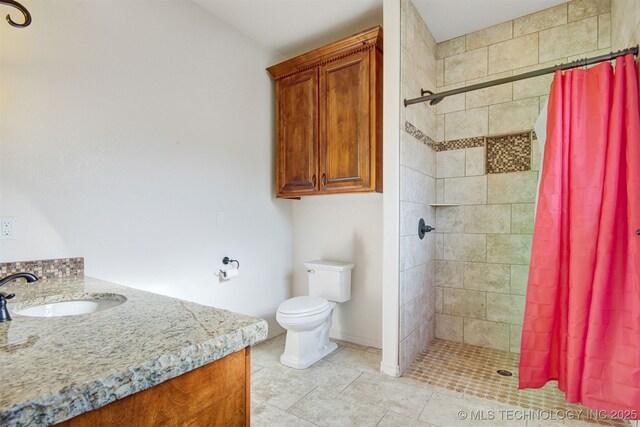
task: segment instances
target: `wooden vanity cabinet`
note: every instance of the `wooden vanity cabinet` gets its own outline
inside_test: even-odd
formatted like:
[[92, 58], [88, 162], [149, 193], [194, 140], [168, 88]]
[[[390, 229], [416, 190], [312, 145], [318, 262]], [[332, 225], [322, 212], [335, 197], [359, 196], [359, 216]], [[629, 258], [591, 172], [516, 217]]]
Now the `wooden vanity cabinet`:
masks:
[[268, 68], [276, 83], [276, 192], [278, 197], [295, 198], [302, 196], [338, 193], [382, 191], [382, 28], [375, 27]]
[[56, 427], [106, 427], [197, 426], [246, 427], [250, 426], [250, 346], [223, 358], [139, 392], [122, 398], [95, 410], [84, 413], [56, 425]]

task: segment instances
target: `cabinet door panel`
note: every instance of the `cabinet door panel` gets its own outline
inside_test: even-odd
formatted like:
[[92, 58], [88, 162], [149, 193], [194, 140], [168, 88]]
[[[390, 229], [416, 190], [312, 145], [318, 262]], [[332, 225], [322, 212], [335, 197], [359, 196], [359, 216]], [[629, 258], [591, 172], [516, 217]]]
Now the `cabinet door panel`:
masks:
[[318, 134], [318, 70], [314, 69], [278, 81], [276, 89], [277, 108], [277, 176], [276, 183], [278, 196], [295, 196], [303, 194], [310, 194], [318, 190], [317, 180], [318, 160], [317, 138]]
[[58, 427], [118, 427], [177, 426], [206, 426], [237, 427], [250, 425], [250, 346], [223, 358], [139, 392], [122, 398], [99, 408], [79, 415], [54, 426]]
[[368, 189], [370, 185], [370, 104], [369, 51], [364, 51], [327, 64], [321, 67], [320, 76], [321, 121], [320, 136], [321, 155], [320, 159], [321, 191], [341, 191], [353, 189]]

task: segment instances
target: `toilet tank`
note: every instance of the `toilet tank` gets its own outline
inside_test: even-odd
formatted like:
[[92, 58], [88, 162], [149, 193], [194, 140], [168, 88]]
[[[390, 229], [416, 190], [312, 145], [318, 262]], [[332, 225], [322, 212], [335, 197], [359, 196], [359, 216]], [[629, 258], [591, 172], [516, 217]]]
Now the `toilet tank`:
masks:
[[344, 302], [350, 300], [351, 288], [351, 271], [354, 267], [354, 264], [345, 262], [318, 260], [308, 262], [304, 264], [308, 273], [309, 295], [321, 297], [333, 302]]

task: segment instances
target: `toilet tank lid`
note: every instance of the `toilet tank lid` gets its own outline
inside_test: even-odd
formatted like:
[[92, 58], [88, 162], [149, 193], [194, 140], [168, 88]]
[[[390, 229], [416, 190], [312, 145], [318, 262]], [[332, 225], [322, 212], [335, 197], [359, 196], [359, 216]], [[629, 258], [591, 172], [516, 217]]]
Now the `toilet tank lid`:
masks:
[[304, 264], [306, 268], [311, 269], [320, 269], [336, 271], [346, 271], [350, 270], [354, 268], [355, 264], [351, 263], [338, 261], [320, 260], [314, 260], [316, 261], [311, 261]]

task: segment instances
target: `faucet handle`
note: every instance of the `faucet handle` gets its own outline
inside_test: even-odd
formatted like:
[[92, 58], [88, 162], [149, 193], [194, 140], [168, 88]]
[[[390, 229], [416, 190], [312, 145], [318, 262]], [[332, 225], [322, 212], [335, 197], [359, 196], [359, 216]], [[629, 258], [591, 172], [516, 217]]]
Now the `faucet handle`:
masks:
[[7, 294], [3, 292], [0, 292], [0, 323], [12, 320], [7, 306], [7, 299], [11, 299], [11, 298], [15, 297], [15, 294]]

